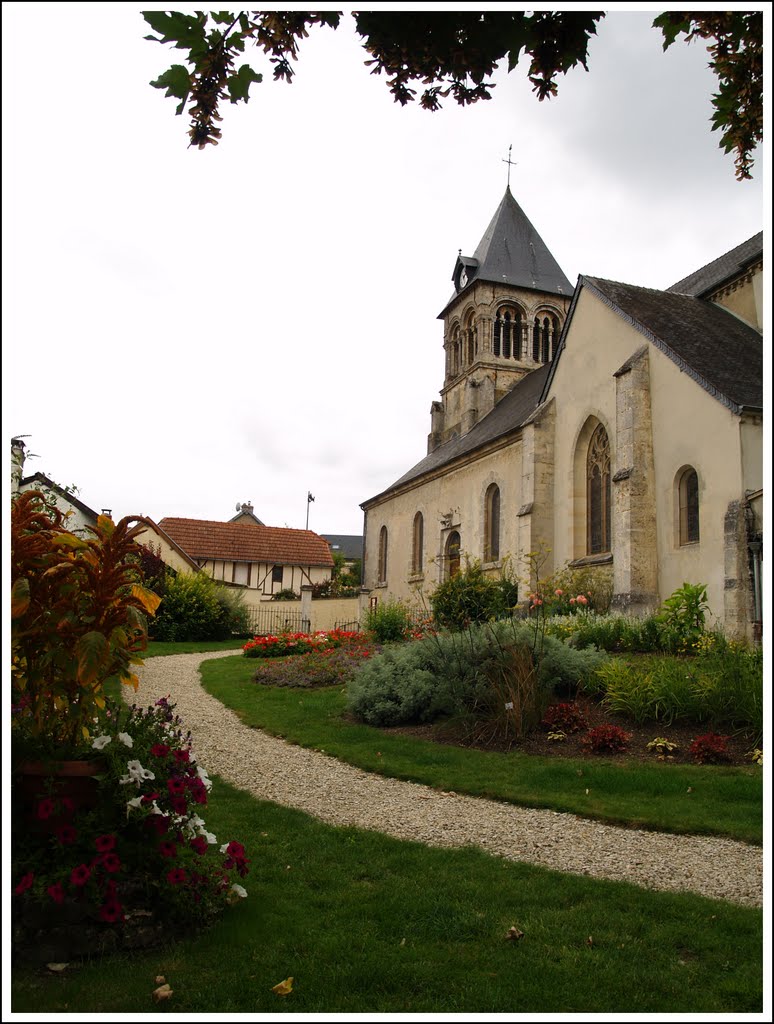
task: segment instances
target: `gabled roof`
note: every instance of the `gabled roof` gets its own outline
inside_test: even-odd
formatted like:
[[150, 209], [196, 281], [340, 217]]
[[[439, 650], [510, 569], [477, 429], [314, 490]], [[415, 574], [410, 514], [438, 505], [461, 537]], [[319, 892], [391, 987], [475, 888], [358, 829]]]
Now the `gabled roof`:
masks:
[[363, 544], [363, 539], [362, 535], [322, 535], [325, 540], [330, 544], [331, 551], [342, 554], [344, 558], [353, 560], [362, 558]]
[[84, 503], [72, 492], [57, 484], [41, 472], [39, 472], [20, 480], [19, 487], [23, 489], [45, 488], [54, 492], [86, 516], [92, 518], [95, 524], [99, 514]]
[[759, 232], [751, 238], [668, 288], [667, 291], [701, 297], [715, 290], [744, 271], [750, 264], [762, 258], [763, 250], [763, 232]]
[[328, 543], [313, 531], [261, 526], [249, 523], [236, 523], [164, 517], [159, 524], [162, 530], [194, 560], [208, 559], [290, 565], [333, 567], [333, 561]]
[[[158, 537], [166, 542], [181, 558], [193, 571], [199, 571], [200, 567], [179, 544], [154, 521], [150, 518], [146, 516], [131, 516], [135, 519], [145, 524], [146, 527]], [[147, 546], [143, 537], [137, 542], [142, 546]]]
[[762, 409], [762, 337], [758, 332], [721, 307], [691, 295], [645, 288], [581, 275], [562, 334], [560, 345], [542, 396], [545, 401], [568, 335], [571, 331], [575, 308], [582, 290], [586, 288], [651, 342], [710, 394], [736, 413], [746, 409]]
[[476, 281], [505, 284], [566, 296], [572, 295], [572, 286], [548, 248], [507, 187], [505, 194], [489, 224], [472, 258], [460, 257], [458, 261], [464, 264], [468, 272], [469, 284], [451, 297], [439, 317], [443, 317], [452, 302]]
[[530, 372], [515, 385], [495, 406], [489, 413], [462, 436], [447, 441], [429, 454], [383, 492], [363, 503], [363, 507], [399, 488], [439, 469], [496, 441], [500, 438], [517, 430], [527, 421], [537, 407], [551, 363]]

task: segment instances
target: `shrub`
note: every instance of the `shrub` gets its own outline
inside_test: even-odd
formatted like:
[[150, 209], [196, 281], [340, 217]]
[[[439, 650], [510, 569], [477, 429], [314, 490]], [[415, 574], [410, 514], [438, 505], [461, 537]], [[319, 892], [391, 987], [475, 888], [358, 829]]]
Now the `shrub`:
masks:
[[690, 754], [697, 763], [704, 764], [713, 764], [727, 762], [731, 759], [727, 745], [728, 736], [722, 736], [713, 732], [696, 737], [692, 742], [689, 748]]
[[434, 618], [440, 626], [453, 630], [460, 630], [471, 624], [480, 623], [510, 615], [519, 598], [517, 584], [506, 575], [496, 578], [485, 575], [479, 562], [473, 560], [463, 570], [443, 581], [432, 594], [430, 600]]
[[706, 585], [701, 584], [695, 585], [685, 583], [664, 602], [657, 618], [664, 625], [666, 634], [669, 639], [670, 648], [676, 651], [690, 650], [704, 632], [706, 614], [708, 610]]
[[[376, 656], [360, 670], [348, 688], [348, 699], [353, 713], [372, 724], [400, 724], [412, 721], [430, 721], [443, 714], [459, 716], [470, 724], [471, 714], [491, 723], [495, 710], [499, 719], [508, 718], [511, 724], [501, 727], [512, 733], [539, 721], [548, 703], [552, 686], [558, 683], [575, 686], [595, 669], [606, 656], [598, 651], [573, 651], [554, 638], [544, 637], [542, 655], [537, 651], [535, 630], [527, 623], [513, 619], [469, 627], [462, 632], [443, 632]], [[524, 651], [530, 653], [528, 667]]]
[[300, 595], [295, 592], [290, 588], [285, 588], [278, 591], [271, 596], [273, 601], [283, 602], [296, 601], [300, 600]]
[[155, 620], [153, 632], [154, 639], [162, 641], [203, 641], [228, 639], [235, 635], [249, 635], [249, 613], [243, 604], [241, 592], [220, 586], [203, 572], [167, 575], [165, 592]]
[[409, 608], [401, 601], [381, 602], [374, 608], [369, 609], [365, 625], [366, 629], [373, 634], [376, 641], [381, 644], [403, 641], [412, 627], [412, 614]]
[[627, 750], [631, 739], [631, 734], [626, 732], [620, 727], [613, 725], [600, 725], [590, 730], [584, 740], [584, 746], [588, 747], [593, 753], [619, 753]]
[[559, 731], [566, 734], [579, 731], [587, 727], [587, 721], [581, 709], [574, 703], [563, 702], [549, 706], [541, 722], [544, 729]]

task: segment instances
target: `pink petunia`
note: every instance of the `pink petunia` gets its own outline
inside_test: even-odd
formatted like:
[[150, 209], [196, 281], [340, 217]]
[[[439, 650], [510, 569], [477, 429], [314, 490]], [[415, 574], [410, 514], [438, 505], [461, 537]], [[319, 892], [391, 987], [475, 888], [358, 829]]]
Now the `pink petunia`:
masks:
[[189, 845], [198, 855], [203, 855], [207, 852], [208, 844], [206, 838], [202, 836], [198, 836], [190, 841]]
[[47, 819], [54, 813], [55, 807], [53, 800], [49, 798], [45, 798], [39, 802], [37, 810], [37, 817], [41, 820]]
[[34, 879], [34, 872], [27, 872], [20, 880], [14, 890], [15, 894], [20, 895], [32, 886]]
[[123, 920], [123, 908], [116, 900], [111, 900], [103, 904], [100, 910], [100, 917], [104, 922], [112, 923]]
[[113, 873], [119, 870], [121, 866], [121, 861], [117, 854], [111, 851], [102, 855], [100, 862], [105, 871]]
[[186, 787], [184, 782], [181, 778], [173, 777], [167, 781], [167, 786], [168, 792], [172, 795], [184, 795]]
[[56, 830], [56, 836], [58, 841], [63, 844], [69, 844], [74, 842], [78, 834], [76, 829], [70, 825], [64, 825]]
[[172, 885], [178, 885], [184, 883], [187, 879], [187, 872], [182, 868], [176, 868], [171, 870], [167, 874], [167, 881]]
[[106, 853], [115, 848], [116, 842], [116, 837], [111, 834], [98, 836], [95, 840], [95, 847], [98, 852], [102, 853]]
[[64, 891], [61, 881], [48, 887], [47, 892], [51, 899], [58, 904], [63, 904], [65, 897]]
[[145, 826], [155, 831], [157, 835], [162, 835], [169, 829], [169, 819], [167, 816], [159, 814], [152, 814], [146, 819]]
[[169, 753], [170, 747], [164, 744], [155, 744], [150, 750], [151, 755], [155, 757], [162, 758], [166, 757]]
[[90, 869], [86, 864], [82, 864], [72, 870], [70, 877], [71, 884], [75, 886], [84, 886], [89, 879], [91, 875]]
[[170, 840], [163, 840], [159, 845], [159, 851], [162, 856], [167, 857], [175, 857], [177, 852], [176, 844]]

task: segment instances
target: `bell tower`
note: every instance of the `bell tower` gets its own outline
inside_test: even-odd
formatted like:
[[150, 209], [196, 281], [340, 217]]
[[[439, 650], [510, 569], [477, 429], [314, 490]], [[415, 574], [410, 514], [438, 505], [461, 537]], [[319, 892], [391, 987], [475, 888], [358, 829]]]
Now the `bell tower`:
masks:
[[458, 254], [452, 274], [454, 292], [439, 316], [444, 325], [445, 374], [440, 402], [432, 403], [428, 453], [454, 437], [463, 435], [492, 410], [500, 399], [525, 375], [554, 357], [573, 289], [562, 270], [508, 188], [472, 257]]

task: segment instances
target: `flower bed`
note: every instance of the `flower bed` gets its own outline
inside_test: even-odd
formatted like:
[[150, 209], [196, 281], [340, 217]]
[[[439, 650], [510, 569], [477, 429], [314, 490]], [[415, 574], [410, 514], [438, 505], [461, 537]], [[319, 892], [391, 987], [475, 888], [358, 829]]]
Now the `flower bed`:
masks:
[[361, 638], [362, 634], [357, 632], [335, 629], [330, 631], [318, 631], [314, 633], [282, 633], [277, 635], [257, 636], [244, 645], [243, 652], [246, 657], [261, 658], [271, 658], [333, 650]]

